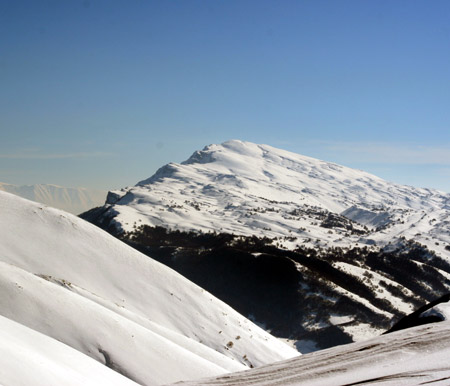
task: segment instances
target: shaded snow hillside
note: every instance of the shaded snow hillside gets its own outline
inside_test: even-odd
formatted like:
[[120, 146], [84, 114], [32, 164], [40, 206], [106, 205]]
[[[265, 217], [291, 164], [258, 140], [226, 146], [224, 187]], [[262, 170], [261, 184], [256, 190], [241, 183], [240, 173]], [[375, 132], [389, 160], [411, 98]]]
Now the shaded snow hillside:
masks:
[[[11, 350], [15, 355], [0, 360], [4, 370], [0, 375], [0, 384], [13, 384], [15, 369], [28, 365], [38, 376], [37, 361], [50, 373], [40, 384], [52, 384], [51, 371], [58, 372], [53, 384], [84, 383], [82, 379], [96, 373], [99, 378], [109, 368], [140, 384], [153, 385], [221, 374], [258, 366], [298, 355], [295, 351], [258, 327], [212, 295], [165, 266], [145, 256], [98, 228], [68, 213], [38, 204], [4, 192], [0, 192], [0, 322], [10, 338], [1, 342], [1, 350]], [[116, 382], [113, 375], [108, 375], [101, 384], [127, 384], [126, 380]], [[92, 359], [107, 366], [99, 370]], [[75, 361], [73, 372], [67, 362]], [[56, 381], [67, 376], [67, 382]]]
[[194, 382], [179, 383], [178, 385], [215, 386], [227, 385], [228, 386], [252, 385], [319, 386], [377, 385], [383, 386], [446, 385], [450, 384], [450, 322], [444, 322], [411, 328], [359, 343], [355, 343], [320, 351], [245, 372], [241, 372], [213, 379], [207, 379]]
[[183, 164], [170, 164], [163, 167], [153, 176], [132, 187], [109, 193], [106, 205], [80, 215], [115, 235], [141, 251], [176, 270], [279, 337], [291, 340], [302, 353], [349, 342], [363, 340], [381, 333], [410, 312], [450, 290], [450, 194], [428, 189], [421, 189], [390, 183], [368, 173], [288, 152], [268, 146], [238, 141], [231, 141], [218, 145], [211, 145], [195, 153]]
[[70, 347], [52, 338], [2, 316], [0, 316], [0, 384], [9, 386], [22, 385], [46, 386], [53, 385], [78, 386], [83, 385], [97, 386], [102, 385], [112, 385], [137, 386], [138, 384], [114, 371], [93, 359]]
[[445, 321], [450, 321], [450, 294], [446, 294], [441, 297], [421, 307], [412, 313], [406, 316], [396, 323], [388, 332], [388, 333], [408, 328], [425, 324], [438, 322]]
[[219, 232], [281, 238], [279, 242], [287, 248], [303, 245], [312, 246], [385, 245], [401, 237], [410, 238], [427, 246], [440, 255], [450, 257], [450, 251], [444, 248], [450, 245], [450, 194], [428, 189], [422, 189], [390, 183], [366, 172], [311, 158], [267, 146], [233, 140], [219, 145], [206, 146], [202, 151], [197, 151], [186, 161], [181, 164], [170, 163], [158, 170], [156, 174], [133, 187], [109, 193], [103, 217], [120, 231], [131, 231], [136, 227], [144, 224], [186, 231]]
[[73, 214], [79, 214], [104, 203], [107, 193], [106, 191], [81, 188], [71, 188], [45, 184], [28, 185], [18, 186], [4, 183], [0, 183], [0, 190], [15, 194], [24, 198], [67, 211]]

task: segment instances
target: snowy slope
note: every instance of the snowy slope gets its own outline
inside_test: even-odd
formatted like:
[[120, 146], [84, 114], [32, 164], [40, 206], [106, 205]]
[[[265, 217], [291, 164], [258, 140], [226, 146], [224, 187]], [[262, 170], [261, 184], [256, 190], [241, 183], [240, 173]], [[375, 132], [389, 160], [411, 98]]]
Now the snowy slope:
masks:
[[293, 359], [276, 363], [243, 373], [242, 372], [207, 380], [182, 383], [178, 385], [225, 385], [229, 386], [238, 385], [334, 386], [347, 385], [381, 385], [385, 386], [416, 385], [448, 385], [450, 381], [450, 322], [441, 322], [400, 331], [363, 342], [350, 344], [316, 352]]
[[64, 343], [141, 384], [158, 384], [220, 374], [265, 364], [297, 355], [295, 351], [271, 336], [225, 304], [170, 269], [141, 254], [98, 228], [68, 213], [34, 203], [4, 192], [0, 192], [0, 315]]
[[[412, 238], [449, 259], [450, 253], [445, 246], [450, 244], [450, 194], [428, 189], [422, 189], [394, 184], [362, 171], [288, 152], [268, 146], [234, 140], [218, 145], [211, 145], [195, 153], [186, 161], [181, 164], [168, 164], [157, 171], [155, 175], [140, 182], [136, 186], [109, 193], [105, 215], [119, 231], [132, 231], [134, 227], [144, 224], [165, 227], [171, 229], [224, 232], [245, 235], [293, 238], [284, 242], [285, 247], [293, 248], [297, 245], [321, 246], [384, 245], [401, 237]], [[330, 213], [346, 217], [368, 227], [366, 234], [351, 234], [344, 228], [329, 229], [320, 225]], [[363, 229], [354, 224], [357, 229]]]
[[106, 191], [82, 188], [71, 188], [45, 184], [40, 184], [19, 186], [5, 183], [0, 183], [0, 190], [5, 191], [20, 196], [24, 198], [67, 211], [74, 214], [78, 214], [97, 206], [103, 204], [106, 197]]
[[422, 313], [421, 316], [423, 318], [432, 316], [437, 318], [438, 319], [448, 321], [450, 320], [450, 302], [446, 302], [437, 305]]
[[446, 293], [446, 294], [437, 299], [435, 299], [414, 311], [401, 319], [386, 332], [389, 333], [425, 324], [450, 320], [450, 293]]
[[132, 386], [137, 384], [85, 355], [56, 340], [37, 332], [0, 315], [0, 385], [12, 385], [57, 386], [64, 385], [68, 386], [91, 385], [117, 385]]

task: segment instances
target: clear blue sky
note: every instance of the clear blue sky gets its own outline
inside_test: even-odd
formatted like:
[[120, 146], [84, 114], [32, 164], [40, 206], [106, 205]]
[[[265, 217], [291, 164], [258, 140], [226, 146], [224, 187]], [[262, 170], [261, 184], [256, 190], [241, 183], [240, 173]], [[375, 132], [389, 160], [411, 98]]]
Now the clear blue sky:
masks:
[[76, 1], [0, 0], [0, 181], [16, 184], [48, 183], [109, 189], [131, 185], [153, 174], [157, 168], [170, 161], [179, 162], [207, 144], [239, 139], [262, 143], [368, 171], [395, 182], [441, 189], [450, 192], [450, 1], [423, 0], [326, 1], [240, 0], [179, 1], [109, 0]]

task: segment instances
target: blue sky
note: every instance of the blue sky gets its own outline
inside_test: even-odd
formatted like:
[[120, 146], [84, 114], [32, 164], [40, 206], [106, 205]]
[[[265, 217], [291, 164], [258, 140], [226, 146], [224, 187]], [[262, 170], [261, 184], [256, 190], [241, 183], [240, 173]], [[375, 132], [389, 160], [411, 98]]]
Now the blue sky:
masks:
[[165, 163], [182, 161], [207, 144], [239, 139], [266, 144], [368, 171], [395, 182], [450, 191], [450, 2], [429, 0], [351, 1], [294, 1], [240, 0], [180, 1], [106, 0], [79, 1], [1, 0], [0, 5], [0, 181], [16, 184], [51, 183], [60, 185], [110, 189], [131, 185], [150, 176]]

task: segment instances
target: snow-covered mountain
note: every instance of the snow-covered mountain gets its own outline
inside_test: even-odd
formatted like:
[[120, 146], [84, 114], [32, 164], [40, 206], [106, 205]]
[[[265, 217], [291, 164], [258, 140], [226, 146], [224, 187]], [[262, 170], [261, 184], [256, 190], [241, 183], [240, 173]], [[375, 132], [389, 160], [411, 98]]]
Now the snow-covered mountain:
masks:
[[106, 191], [82, 188], [71, 188], [45, 184], [40, 184], [19, 186], [0, 182], [0, 190], [14, 194], [30, 200], [34, 201], [60, 209], [64, 210], [73, 214], [79, 214], [104, 203], [107, 193]]
[[106, 204], [83, 214], [85, 218], [181, 273], [280, 337], [291, 339], [302, 352], [363, 339], [379, 334], [394, 321], [450, 289], [450, 194], [428, 189], [422, 189], [390, 183], [368, 173], [267, 146], [234, 140], [197, 151], [186, 161], [180, 164], [171, 163], [158, 170], [156, 174], [132, 187], [109, 193]]
[[298, 358], [283, 361], [245, 372], [240, 372], [221, 377], [213, 378], [192, 382], [183, 382], [176, 385], [218, 386], [262, 385], [271, 386], [279, 385], [290, 386], [331, 386], [372, 385], [389, 386], [448, 385], [450, 378], [450, 322], [446, 321], [412, 328], [385, 335], [363, 342], [345, 345], [304, 355]]
[[[170, 163], [158, 170], [156, 174], [132, 187], [109, 193], [107, 204], [111, 222], [121, 231], [132, 231], [135, 226], [145, 225], [160, 226], [170, 229], [220, 232], [281, 238], [280, 243], [287, 248], [303, 245], [314, 246], [385, 245], [401, 237], [412, 238], [443, 256], [450, 257], [450, 251], [444, 248], [450, 244], [450, 194], [430, 189], [422, 189], [391, 183], [368, 173], [267, 146], [234, 140], [218, 145], [207, 146], [201, 151], [197, 151], [186, 161], [181, 164]], [[347, 223], [341, 217], [352, 220], [368, 228], [367, 232], [351, 232]], [[329, 223], [341, 221], [341, 226], [327, 226], [327, 219]], [[353, 223], [355, 230], [363, 230], [357, 224]]]
[[[140, 384], [153, 385], [222, 374], [258, 366], [298, 355], [296, 351], [273, 337], [218, 299], [165, 266], [145, 256], [98, 228], [68, 213], [20, 198], [0, 191], [0, 322], [2, 333], [0, 348], [0, 384], [6, 384], [41, 384], [132, 384], [131, 380]], [[108, 371], [108, 367], [123, 376]], [[98, 366], [96, 361], [107, 366]]]

